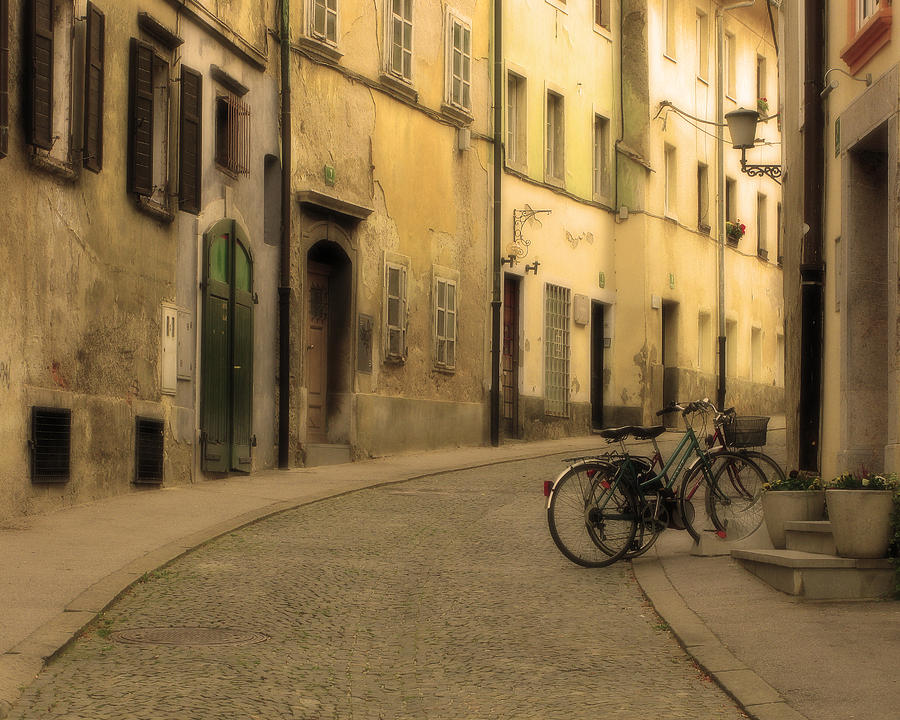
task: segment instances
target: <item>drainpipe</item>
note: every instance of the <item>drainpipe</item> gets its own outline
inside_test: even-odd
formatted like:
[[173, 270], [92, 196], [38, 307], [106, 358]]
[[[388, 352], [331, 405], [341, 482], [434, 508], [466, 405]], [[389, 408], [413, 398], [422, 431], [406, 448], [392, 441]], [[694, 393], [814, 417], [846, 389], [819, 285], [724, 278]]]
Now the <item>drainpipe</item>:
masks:
[[291, 143], [290, 36], [289, 28], [290, 0], [281, 0], [281, 96], [281, 144], [282, 148], [281, 207], [280, 279], [278, 291], [279, 299], [279, 415], [278, 466], [282, 469], [289, 469], [290, 421], [290, 309], [291, 275], [290, 271], [291, 215], [291, 174], [292, 166]]
[[493, 272], [493, 285], [491, 305], [492, 317], [491, 363], [490, 422], [491, 444], [495, 447], [499, 445], [500, 407], [501, 299], [501, 265], [500, 260], [501, 248], [502, 210], [501, 188], [503, 175], [503, 152], [502, 139], [503, 117], [502, 18], [502, 0], [494, 0], [494, 135], [493, 139], [494, 151], [493, 180], [493, 246], [492, 250]]
[[809, 229], [801, 240], [800, 265], [800, 342], [798, 424], [798, 469], [818, 472], [820, 467], [819, 444], [821, 414], [824, 308], [823, 218], [825, 163], [825, 131], [823, 103], [820, 93], [824, 72], [825, 5], [821, 0], [807, 0], [805, 7], [804, 89], [803, 172], [803, 219]]
[[724, 106], [725, 84], [727, 79], [723, 75], [724, 51], [724, 13], [735, 9], [754, 5], [755, 0], [746, 0], [717, 8], [716, 13], [716, 86], [717, 158], [717, 211], [718, 287], [717, 291], [718, 337], [718, 370], [717, 405], [720, 409], [726, 408], [726, 332], [725, 299], [725, 194], [724, 155], [725, 148], [724, 135]]

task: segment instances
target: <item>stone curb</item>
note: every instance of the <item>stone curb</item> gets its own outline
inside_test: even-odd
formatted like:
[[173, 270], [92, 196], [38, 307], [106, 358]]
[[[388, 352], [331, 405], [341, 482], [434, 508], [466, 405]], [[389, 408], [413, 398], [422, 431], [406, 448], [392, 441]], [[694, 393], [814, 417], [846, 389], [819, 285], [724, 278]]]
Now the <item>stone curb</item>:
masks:
[[567, 454], [577, 455], [585, 451], [578, 447], [529, 449], [524, 444], [519, 452], [514, 451], [498, 458], [446, 464], [423, 471], [398, 471], [400, 476], [394, 480], [355, 481], [344, 488], [326, 490], [319, 496], [296, 501], [277, 501], [240, 514], [166, 544], [132, 561], [94, 584], [66, 605], [64, 611], [37, 629], [8, 652], [0, 654], [0, 720], [6, 718], [26, 687], [32, 683], [43, 670], [45, 665], [69, 645], [127, 590], [140, 581], [149, 573], [167, 566], [182, 556], [220, 537], [273, 516], [308, 505], [364, 490], [404, 483], [423, 478], [508, 463]]
[[809, 720], [806, 716], [791, 708], [779, 693], [730, 652], [707, 627], [701, 618], [689, 608], [668, 578], [654, 548], [652, 554], [632, 561], [634, 576], [643, 592], [655, 610], [667, 624], [688, 655], [754, 720]]

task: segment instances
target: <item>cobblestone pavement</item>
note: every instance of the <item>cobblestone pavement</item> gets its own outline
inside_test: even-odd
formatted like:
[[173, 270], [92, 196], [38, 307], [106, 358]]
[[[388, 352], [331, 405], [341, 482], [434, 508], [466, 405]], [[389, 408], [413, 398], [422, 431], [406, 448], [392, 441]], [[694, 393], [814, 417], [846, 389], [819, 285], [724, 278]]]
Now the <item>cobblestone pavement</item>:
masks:
[[[745, 717], [725, 694], [690, 663], [664, 625], [644, 601], [626, 563], [599, 570], [583, 570], [565, 560], [552, 543], [547, 530], [541, 483], [563, 467], [556, 458], [454, 473], [346, 495], [285, 513], [210, 543], [137, 585], [100, 618], [95, 628], [62, 653], [27, 690], [9, 716], [17, 720], [58, 718], [201, 719], [497, 718], [736, 719]], [[265, 633], [266, 641], [239, 645], [163, 645], [120, 642], [116, 635], [131, 629], [200, 627]]]

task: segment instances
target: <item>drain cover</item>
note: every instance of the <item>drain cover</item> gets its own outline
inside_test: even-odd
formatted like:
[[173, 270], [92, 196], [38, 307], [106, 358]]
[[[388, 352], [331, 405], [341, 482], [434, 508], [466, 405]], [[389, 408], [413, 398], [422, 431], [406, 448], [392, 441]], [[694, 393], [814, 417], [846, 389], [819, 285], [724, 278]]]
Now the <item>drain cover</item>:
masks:
[[262, 633], [224, 628], [182, 627], [175, 628], [151, 628], [125, 629], [111, 633], [110, 637], [118, 642], [136, 644], [168, 645], [179, 646], [202, 646], [245, 645], [263, 642], [269, 637]]

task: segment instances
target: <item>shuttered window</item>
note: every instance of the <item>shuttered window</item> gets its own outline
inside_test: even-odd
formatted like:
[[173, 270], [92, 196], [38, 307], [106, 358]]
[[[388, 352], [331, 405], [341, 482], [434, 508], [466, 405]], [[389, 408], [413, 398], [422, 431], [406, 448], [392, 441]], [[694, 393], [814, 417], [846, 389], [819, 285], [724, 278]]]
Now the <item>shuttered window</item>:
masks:
[[456, 361], [457, 315], [457, 287], [455, 282], [438, 278], [435, 282], [434, 296], [435, 300], [435, 365], [444, 369], [455, 369]]
[[218, 97], [216, 101], [216, 162], [230, 171], [242, 175], [250, 175], [250, 107], [236, 97], [228, 95]]
[[407, 271], [405, 267], [393, 264], [387, 264], [385, 279], [385, 358], [395, 362], [404, 362], [407, 354], [406, 342], [407, 310]]
[[202, 75], [182, 64], [181, 74], [180, 162], [179, 167], [179, 209], [196, 214], [200, 212], [201, 203], [202, 159]]
[[29, 120], [28, 127], [30, 144], [50, 151], [53, 143], [52, 120], [53, 75], [53, 0], [29, 0], [29, 31], [28, 35], [30, 75], [28, 79], [29, 100], [28, 105]]
[[140, 195], [151, 196], [153, 191], [153, 126], [154, 110], [153, 73], [155, 53], [152, 46], [132, 37], [130, 52], [129, 125], [129, 150], [128, 187], [129, 191]]
[[9, 127], [8, 104], [8, 94], [9, 76], [8, 69], [9, 33], [9, 15], [8, 0], [0, 0], [0, 157], [5, 157], [8, 152], [8, 133]]
[[471, 65], [472, 61], [471, 42], [471, 26], [451, 14], [449, 20], [449, 39], [448, 43], [449, 61], [449, 103], [465, 111], [471, 111]]
[[87, 37], [85, 57], [84, 126], [84, 151], [83, 164], [85, 168], [97, 172], [102, 168], [103, 136], [103, 113], [105, 38], [105, 15], [90, 1], [87, 6]]

